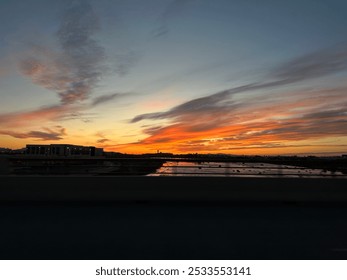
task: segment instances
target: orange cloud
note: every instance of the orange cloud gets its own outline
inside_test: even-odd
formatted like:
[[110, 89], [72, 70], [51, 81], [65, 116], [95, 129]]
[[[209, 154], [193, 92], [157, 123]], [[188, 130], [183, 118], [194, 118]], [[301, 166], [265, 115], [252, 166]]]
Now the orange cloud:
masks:
[[71, 106], [56, 105], [52, 106], [46, 107], [31, 111], [11, 113], [5, 114], [0, 115], [0, 121], [3, 127], [23, 127], [32, 125], [45, 123], [47, 121], [53, 121], [60, 120], [77, 117], [77, 113], [79, 109], [82, 109], [82, 107], [76, 106]]
[[17, 132], [9, 130], [0, 130], [0, 134], [5, 135], [11, 136], [15, 138], [24, 139], [29, 138], [41, 140], [45, 141], [52, 140], [59, 140], [63, 139], [63, 136], [67, 135], [66, 130], [66, 129], [60, 126], [56, 126], [54, 129], [48, 128], [43, 128], [43, 130], [39, 131], [36, 130], [27, 132]]
[[[251, 100], [246, 98], [240, 103], [229, 102], [230, 106], [218, 106], [201, 102], [201, 99], [196, 102], [188, 102], [166, 112], [156, 113], [151, 114], [149, 118], [163, 118], [172, 119], [173, 124], [159, 127], [155, 126], [146, 128], [143, 132], [149, 136], [138, 142], [109, 147], [117, 151], [153, 152], [158, 150], [177, 153], [197, 152], [201, 153], [232, 152], [257, 152], [268, 153], [270, 149], [283, 152], [298, 149], [313, 149], [314, 144], [309, 144], [327, 137], [342, 137], [347, 135], [347, 97], [344, 89], [335, 89], [333, 90], [326, 90], [303, 92], [295, 92], [288, 95], [272, 94], [263, 100]], [[306, 140], [306, 144], [292, 144], [302, 142]], [[146, 120], [145, 115], [138, 120]], [[346, 147], [341, 146], [341, 152]], [[326, 145], [325, 150], [330, 148]], [[334, 149], [332, 144], [330, 149]]]

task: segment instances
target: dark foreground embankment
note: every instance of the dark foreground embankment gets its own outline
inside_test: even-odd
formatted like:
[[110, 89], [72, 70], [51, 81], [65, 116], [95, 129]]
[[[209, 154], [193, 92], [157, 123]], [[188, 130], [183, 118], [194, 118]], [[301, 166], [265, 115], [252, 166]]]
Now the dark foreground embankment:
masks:
[[282, 179], [264, 178], [146, 177], [1, 177], [0, 196], [0, 259], [7, 259], [347, 259], [347, 185], [345, 179], [304, 179], [288, 178]]
[[272, 201], [279, 202], [283, 201], [290, 202], [347, 202], [347, 178], [286, 178], [226, 177], [186, 177], [182, 176], [172, 177], [132, 176], [113, 176], [99, 177], [65, 176], [0, 176], [1, 183], [0, 192], [0, 201], [91, 201], [95, 202], [114, 201], [157, 201], [161, 202], [170, 201], [205, 201], [209, 202], [216, 201], [238, 201], [255, 202]]

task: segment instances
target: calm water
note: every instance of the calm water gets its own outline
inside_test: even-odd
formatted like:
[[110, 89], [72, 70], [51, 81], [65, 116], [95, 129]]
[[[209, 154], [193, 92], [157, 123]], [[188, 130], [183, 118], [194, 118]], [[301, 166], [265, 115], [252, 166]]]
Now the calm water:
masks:
[[301, 167], [261, 163], [245, 163], [201, 162], [167, 162], [154, 173], [146, 175], [149, 176], [222, 176], [257, 177], [284, 177], [347, 177], [347, 176], [340, 172], [332, 172], [320, 169], [312, 169]]

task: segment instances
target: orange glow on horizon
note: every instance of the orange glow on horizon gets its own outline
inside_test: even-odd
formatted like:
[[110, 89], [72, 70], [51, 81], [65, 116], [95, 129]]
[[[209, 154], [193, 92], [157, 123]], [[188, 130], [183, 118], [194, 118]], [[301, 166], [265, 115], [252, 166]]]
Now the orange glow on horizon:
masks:
[[[238, 106], [232, 109], [225, 107], [211, 107], [210, 111], [205, 112], [185, 110], [167, 118], [163, 124], [162, 118], [147, 120], [143, 119], [139, 122], [114, 125], [114, 130], [109, 129], [112, 115], [105, 124], [102, 120], [95, 123], [84, 123], [82, 130], [80, 118], [74, 122], [70, 121], [71, 126], [49, 126], [38, 125], [41, 121], [52, 122], [79, 113], [77, 109], [86, 107], [71, 107], [63, 105], [59, 105], [21, 113], [0, 115], [0, 119], [6, 124], [0, 129], [1, 137], [1, 146], [11, 148], [17, 148], [29, 143], [47, 143], [52, 142], [81, 145], [90, 145], [104, 148], [105, 150], [131, 154], [154, 153], [158, 151], [178, 154], [185, 153], [213, 153], [261, 155], [274, 154], [319, 153], [346, 153], [347, 147], [345, 117], [343, 104], [347, 100], [344, 91], [336, 91], [325, 94], [323, 92], [312, 92], [301, 95], [299, 91], [289, 96], [284, 96], [282, 99], [275, 95], [272, 102], [245, 99], [244, 106]], [[108, 133], [100, 133], [101, 130]]]

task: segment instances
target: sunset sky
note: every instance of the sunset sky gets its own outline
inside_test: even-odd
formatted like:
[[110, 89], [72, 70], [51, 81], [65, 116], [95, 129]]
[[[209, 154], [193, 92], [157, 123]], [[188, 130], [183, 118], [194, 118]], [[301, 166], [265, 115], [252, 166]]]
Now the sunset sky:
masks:
[[221, 153], [254, 155], [309, 154], [347, 154], [347, 1], [330, 0], [280, 1], [262, 0], [77, 0], [0, 0], [0, 147], [21, 148], [28, 144], [64, 143], [102, 147], [107, 151], [127, 153], [151, 153], [159, 151], [177, 153]]

